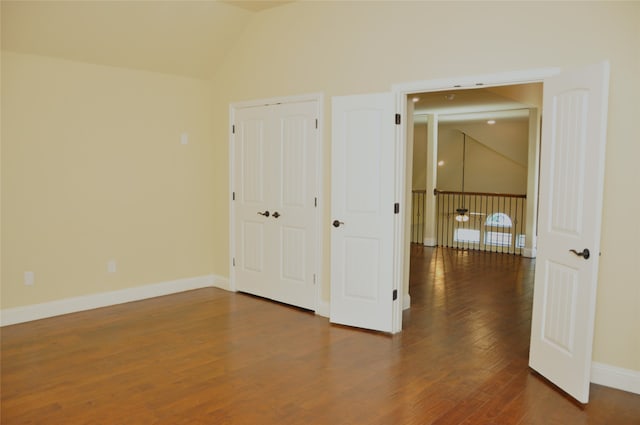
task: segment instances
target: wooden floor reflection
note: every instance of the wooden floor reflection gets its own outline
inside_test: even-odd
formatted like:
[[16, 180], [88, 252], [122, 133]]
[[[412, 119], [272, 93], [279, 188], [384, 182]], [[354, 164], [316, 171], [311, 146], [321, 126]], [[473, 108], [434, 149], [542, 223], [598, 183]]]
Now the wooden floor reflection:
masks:
[[2, 424], [446, 424], [640, 424], [640, 396], [592, 384], [590, 405], [582, 407], [575, 404], [527, 368], [534, 262], [517, 256], [416, 247], [412, 248], [411, 309], [404, 311], [404, 332], [394, 336], [330, 325], [325, 317], [254, 297], [210, 288], [2, 328]]

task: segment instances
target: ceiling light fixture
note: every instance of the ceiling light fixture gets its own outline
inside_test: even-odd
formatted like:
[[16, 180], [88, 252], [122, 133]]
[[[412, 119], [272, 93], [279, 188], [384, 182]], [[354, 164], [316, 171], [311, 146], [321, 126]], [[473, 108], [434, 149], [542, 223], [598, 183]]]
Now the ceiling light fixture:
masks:
[[462, 197], [462, 202], [461, 207], [456, 209], [457, 214], [455, 220], [459, 222], [469, 222], [469, 215], [467, 215], [468, 209], [466, 209], [464, 204], [465, 194], [464, 190], [465, 174], [465, 168], [466, 146], [466, 135], [467, 134], [463, 133], [463, 143], [462, 166], [462, 191], [461, 189]]
[[418, 97], [413, 97], [412, 100], [415, 104], [417, 102], [421, 99]]
[[445, 94], [445, 99], [451, 101], [454, 99], [455, 99], [456, 95], [453, 93], [448, 93], [450, 94]]
[[445, 163], [445, 161], [441, 160], [439, 161], [438, 161], [437, 165], [439, 166], [443, 166]]
[[496, 123], [496, 121], [492, 119], [491, 119], [487, 121], [487, 124], [492, 125]]

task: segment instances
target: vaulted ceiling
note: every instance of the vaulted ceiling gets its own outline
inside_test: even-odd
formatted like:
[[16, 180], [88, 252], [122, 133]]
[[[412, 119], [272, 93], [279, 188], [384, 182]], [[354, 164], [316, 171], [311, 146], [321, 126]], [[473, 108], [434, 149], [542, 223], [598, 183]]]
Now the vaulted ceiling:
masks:
[[486, 88], [451, 90], [453, 91], [423, 93], [414, 95], [414, 113], [416, 122], [426, 122], [426, 114], [437, 114], [441, 123], [478, 123], [492, 120], [528, 122], [529, 108], [533, 107], [542, 108], [542, 85], [538, 83], [516, 85]]
[[[114, 1], [108, 0], [2, 0], [0, 4], [1, 16], [1, 42], [3, 50], [54, 57], [89, 63], [135, 69], [207, 79], [213, 77], [218, 67], [243, 31], [257, 15], [292, 1], [202, 0], [198, 1], [184, 0]], [[460, 90], [450, 93], [419, 94], [420, 100], [415, 106], [418, 121], [427, 113], [438, 112], [441, 122], [454, 121], [485, 120], [489, 117], [527, 120], [527, 107], [540, 101], [528, 91], [490, 89]]]
[[213, 0], [195, 1], [180, 0], [168, 1], [111, 1], [107, 0], [59, 1], [1, 0], [1, 24], [2, 50], [55, 57], [84, 62], [202, 78], [211, 78], [231, 46], [255, 14], [288, 2], [282, 1], [217, 1]]

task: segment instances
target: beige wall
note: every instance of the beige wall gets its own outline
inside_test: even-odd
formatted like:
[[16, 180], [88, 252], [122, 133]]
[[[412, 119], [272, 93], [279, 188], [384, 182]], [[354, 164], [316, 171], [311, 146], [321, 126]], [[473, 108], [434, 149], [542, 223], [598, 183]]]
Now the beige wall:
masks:
[[495, 125], [489, 125], [485, 123], [460, 123], [456, 125], [447, 125], [447, 123], [443, 123], [444, 127], [454, 128], [465, 133], [469, 136], [483, 144], [488, 148], [504, 158], [509, 160], [526, 168], [528, 160], [529, 137], [529, 119], [527, 118], [516, 120], [500, 119]]
[[[636, 161], [640, 154], [640, 144], [632, 142], [637, 101], [640, 94], [638, 44], [640, 37], [640, 3], [593, 3], [379, 2], [298, 2], [263, 12], [256, 16], [233, 48], [215, 78], [214, 127], [214, 168], [228, 171], [228, 106], [231, 101], [319, 92], [325, 93], [324, 153], [325, 167], [323, 206], [327, 224], [324, 230], [324, 265], [323, 298], [328, 299], [330, 218], [330, 96], [386, 91], [395, 83], [553, 66], [570, 68], [607, 59], [611, 60], [611, 84], [602, 250], [595, 337], [594, 360], [640, 371], [640, 288], [638, 284], [640, 249], [640, 226], [625, 219], [627, 212], [640, 209], [640, 198], [628, 195], [637, 192]], [[228, 212], [223, 201], [227, 196], [227, 178], [221, 178], [212, 190], [221, 207], [216, 210], [215, 235], [223, 235], [215, 244], [214, 273], [228, 275]]]
[[[211, 83], [193, 79], [2, 52], [2, 308], [18, 307], [71, 297], [208, 274], [213, 272], [215, 205], [226, 208], [225, 203], [214, 199], [211, 189], [216, 178], [212, 163]], [[35, 272], [35, 286], [23, 285], [23, 271]], [[117, 274], [107, 274], [107, 260], [117, 261]], [[180, 145], [180, 134], [189, 133], [189, 144]], [[225, 184], [226, 177], [216, 176]]]
[[[526, 194], [527, 186], [527, 172], [526, 163], [522, 165], [491, 149], [470, 136], [466, 136], [465, 173], [465, 192], [481, 192]], [[438, 161], [444, 161], [443, 165], [438, 167], [438, 180], [437, 189], [445, 191], [460, 191], [462, 187], [462, 172], [463, 134], [455, 127], [440, 125], [438, 132]], [[414, 182], [418, 173], [425, 174], [424, 170], [414, 169]], [[528, 131], [525, 127], [524, 132], [525, 139], [523, 144], [526, 148]], [[414, 146], [420, 145], [421, 140], [416, 139]], [[424, 154], [425, 149], [424, 145], [418, 148]], [[421, 189], [426, 186], [423, 181]], [[414, 166], [417, 161], [414, 157]]]
[[[324, 230], [323, 299], [329, 298], [330, 184], [330, 96], [386, 91], [395, 83], [553, 66], [568, 68], [610, 59], [611, 75], [600, 284], [598, 292], [594, 360], [640, 372], [640, 243], [640, 223], [627, 220], [627, 212], [640, 210], [640, 198], [629, 195], [637, 192], [637, 160], [640, 156], [640, 144], [634, 142], [640, 68], [640, 3], [591, 2], [587, 3], [463, 2], [297, 2], [255, 14], [213, 78], [213, 87], [204, 81], [6, 53], [2, 59], [2, 308], [210, 273], [228, 276], [228, 103], [250, 99], [318, 92], [325, 93], [324, 152], [324, 191], [321, 201], [327, 224]], [[22, 271], [36, 271], [36, 286], [27, 288], [22, 285]], [[118, 274], [106, 275], [106, 260], [118, 260]], [[192, 139], [187, 147], [178, 145], [179, 133], [188, 131]]]

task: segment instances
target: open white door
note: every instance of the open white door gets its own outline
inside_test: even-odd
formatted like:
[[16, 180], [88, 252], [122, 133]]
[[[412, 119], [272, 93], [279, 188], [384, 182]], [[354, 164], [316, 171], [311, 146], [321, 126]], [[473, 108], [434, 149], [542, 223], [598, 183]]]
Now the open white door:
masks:
[[395, 149], [394, 98], [391, 93], [333, 97], [332, 112], [332, 189], [331, 286], [330, 321], [335, 323], [388, 332], [392, 332], [394, 293], [393, 271], [394, 265], [394, 219], [399, 216], [394, 214], [395, 179], [394, 174]]
[[608, 62], [573, 71], [544, 80], [544, 92], [539, 212], [538, 256], [536, 262], [529, 366], [583, 404], [588, 402], [600, 243], [600, 237], [609, 74]]

